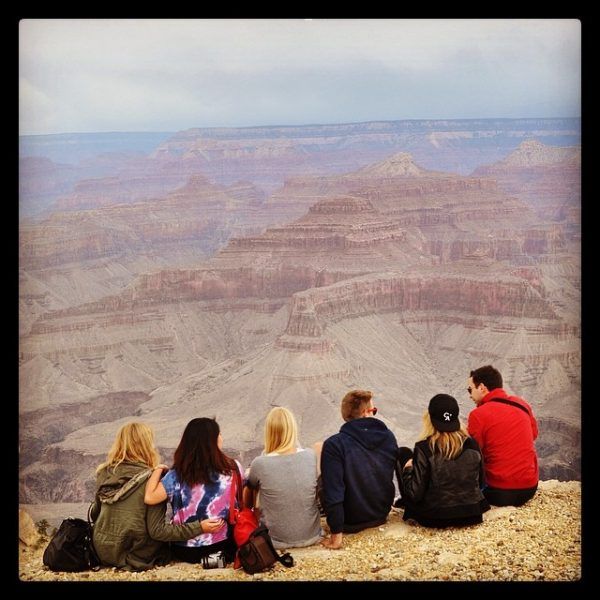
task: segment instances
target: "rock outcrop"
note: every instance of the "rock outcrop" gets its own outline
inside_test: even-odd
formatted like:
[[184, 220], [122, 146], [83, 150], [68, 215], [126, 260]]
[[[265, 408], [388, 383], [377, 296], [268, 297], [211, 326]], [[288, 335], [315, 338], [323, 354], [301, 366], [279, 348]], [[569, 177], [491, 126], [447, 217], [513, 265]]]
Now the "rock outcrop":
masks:
[[576, 165], [580, 163], [581, 157], [581, 150], [577, 147], [553, 147], [545, 145], [534, 139], [524, 141], [504, 160], [499, 163], [502, 165], [508, 167], [526, 168], [531, 167], [556, 165], [565, 162], [570, 162]]
[[275, 192], [267, 201], [270, 211], [282, 220], [297, 216], [324, 197], [342, 194], [363, 197], [369, 200], [377, 211], [404, 226], [424, 227], [438, 225], [457, 226], [472, 226], [474, 222], [491, 220], [514, 224], [517, 214], [524, 223], [531, 219], [522, 203], [499, 192], [495, 181], [483, 178], [468, 178], [449, 173], [430, 171], [418, 165], [409, 153], [400, 153], [353, 172], [338, 175], [288, 178], [283, 188]]
[[379, 248], [392, 247], [405, 240], [406, 234], [397, 224], [379, 214], [368, 200], [349, 196], [336, 196], [321, 201], [310, 207], [308, 214], [291, 224], [276, 228], [270, 228], [258, 237], [233, 238], [220, 254], [219, 259], [228, 260], [234, 256], [245, 262], [245, 257], [264, 252], [276, 252], [281, 259], [289, 251], [300, 250], [300, 255], [295, 259], [302, 261], [301, 255], [316, 254], [323, 252], [344, 253], [365, 249], [367, 255], [373, 255]]
[[576, 237], [580, 234], [581, 222], [581, 150], [580, 146], [564, 147], [554, 147], [543, 144], [535, 140], [528, 140], [521, 143], [518, 148], [502, 160], [491, 165], [478, 167], [472, 174], [478, 177], [491, 177], [498, 181], [499, 186], [508, 193], [517, 195], [530, 206], [541, 218], [565, 222], [572, 237]]
[[37, 545], [41, 541], [41, 537], [30, 515], [24, 509], [19, 509], [18, 526], [19, 524], [19, 548], [22, 549], [22, 545], [32, 547]]

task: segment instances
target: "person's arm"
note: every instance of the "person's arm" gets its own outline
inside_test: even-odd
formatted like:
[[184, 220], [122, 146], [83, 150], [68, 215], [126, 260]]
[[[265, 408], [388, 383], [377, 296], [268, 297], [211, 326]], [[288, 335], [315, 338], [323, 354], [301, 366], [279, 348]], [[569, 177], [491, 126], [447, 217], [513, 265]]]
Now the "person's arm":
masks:
[[147, 507], [146, 519], [148, 531], [151, 538], [159, 541], [166, 542], [184, 541], [202, 534], [204, 531], [203, 525], [205, 521], [200, 522], [196, 521], [188, 523], [174, 525], [166, 522], [166, 508], [167, 502], [163, 502]]
[[531, 408], [531, 406], [529, 409], [531, 422], [533, 438], [533, 440], [536, 440], [538, 436], [538, 427], [536, 419]]
[[340, 451], [332, 442], [326, 441], [323, 445], [321, 459], [321, 467], [324, 507], [332, 538], [323, 540], [322, 544], [327, 548], [337, 549], [342, 547], [344, 517], [344, 506], [345, 490], [343, 457]]
[[261, 477], [261, 464], [258, 456], [257, 459], [253, 460], [248, 471], [246, 482], [243, 491], [243, 499], [244, 507], [254, 509], [258, 519], [258, 510], [257, 503]]
[[407, 462], [402, 472], [403, 490], [405, 497], [411, 502], [416, 503], [420, 502], [424, 496], [428, 486], [430, 477], [430, 467], [428, 458], [422, 450], [417, 446], [415, 446], [413, 459]]
[[479, 470], [479, 475], [478, 477], [480, 490], [487, 486], [486, 485], [485, 472], [483, 455], [477, 442], [473, 437], [469, 437], [465, 442], [464, 449], [473, 449], [477, 451], [480, 457]]
[[469, 414], [467, 427], [469, 435], [477, 442], [483, 456], [485, 449], [483, 429], [479, 418], [476, 413], [474, 408]]
[[249, 508], [251, 509], [255, 507], [257, 494], [258, 494], [258, 490], [252, 488], [246, 485], [243, 490], [243, 503], [245, 508]]
[[320, 441], [313, 444], [312, 448], [316, 455], [317, 473], [317, 477], [319, 477], [321, 473], [320, 462], [321, 464], [321, 455], [323, 446], [323, 442]]
[[100, 514], [101, 504], [97, 496], [96, 496], [93, 502], [93, 504], [90, 511], [90, 518], [92, 522], [95, 522]]
[[169, 469], [164, 465], [159, 465], [154, 468], [151, 475], [146, 484], [145, 491], [144, 502], [149, 505], [155, 505], [165, 501], [167, 498], [167, 493], [164, 486], [160, 481], [163, 471]]
[[161, 503], [147, 507], [147, 517], [146, 515], [148, 531], [151, 537], [156, 540], [166, 542], [184, 541], [197, 536], [203, 533], [215, 533], [227, 524], [223, 518], [211, 518], [200, 521], [196, 521], [180, 524], [171, 524], [166, 522], [166, 502]]

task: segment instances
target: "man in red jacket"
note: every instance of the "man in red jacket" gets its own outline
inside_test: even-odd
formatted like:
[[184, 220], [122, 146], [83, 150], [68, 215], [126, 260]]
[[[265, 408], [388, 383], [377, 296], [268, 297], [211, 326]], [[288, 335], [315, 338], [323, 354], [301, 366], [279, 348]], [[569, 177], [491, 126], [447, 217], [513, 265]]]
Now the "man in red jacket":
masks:
[[538, 463], [534, 442], [538, 434], [538, 427], [530, 405], [521, 398], [508, 395], [503, 388], [502, 375], [492, 365], [487, 365], [471, 371], [467, 390], [477, 407], [468, 415], [468, 433], [478, 442], [483, 456], [487, 487], [483, 491], [486, 498], [491, 504], [498, 506], [520, 506], [533, 497], [537, 489], [538, 481]]

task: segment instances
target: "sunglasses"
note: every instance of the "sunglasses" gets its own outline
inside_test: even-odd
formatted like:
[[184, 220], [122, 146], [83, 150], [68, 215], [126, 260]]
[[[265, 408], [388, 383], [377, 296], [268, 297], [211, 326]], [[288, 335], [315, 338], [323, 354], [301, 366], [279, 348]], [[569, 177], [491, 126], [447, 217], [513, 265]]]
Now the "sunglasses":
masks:
[[374, 407], [372, 408], [367, 409], [367, 412], [369, 412], [373, 414], [374, 417], [377, 414], [378, 410], [376, 407]]
[[471, 393], [473, 388], [470, 386], [468, 388], [467, 386], [467, 391], [470, 395]]

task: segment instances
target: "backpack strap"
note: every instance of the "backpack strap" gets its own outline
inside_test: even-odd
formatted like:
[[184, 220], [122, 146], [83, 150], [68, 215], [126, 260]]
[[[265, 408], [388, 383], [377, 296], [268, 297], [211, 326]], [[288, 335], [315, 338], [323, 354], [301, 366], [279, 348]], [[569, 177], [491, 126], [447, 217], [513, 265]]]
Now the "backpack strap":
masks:
[[496, 402], [511, 405], [520, 409], [525, 412], [528, 416], [531, 416], [529, 412], [525, 407], [518, 403], [511, 400], [499, 398], [493, 398], [488, 401], [492, 402]]

